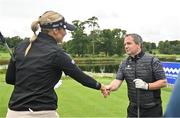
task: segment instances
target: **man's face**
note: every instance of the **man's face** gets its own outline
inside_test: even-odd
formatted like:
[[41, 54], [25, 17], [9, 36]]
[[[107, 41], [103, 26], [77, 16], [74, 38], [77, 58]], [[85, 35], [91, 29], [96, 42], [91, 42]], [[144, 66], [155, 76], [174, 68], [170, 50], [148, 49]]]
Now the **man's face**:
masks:
[[139, 47], [141, 46], [135, 43], [133, 38], [130, 36], [126, 36], [128, 37], [125, 37], [124, 41], [124, 45], [126, 53], [129, 55], [134, 56], [139, 52], [141, 48]]

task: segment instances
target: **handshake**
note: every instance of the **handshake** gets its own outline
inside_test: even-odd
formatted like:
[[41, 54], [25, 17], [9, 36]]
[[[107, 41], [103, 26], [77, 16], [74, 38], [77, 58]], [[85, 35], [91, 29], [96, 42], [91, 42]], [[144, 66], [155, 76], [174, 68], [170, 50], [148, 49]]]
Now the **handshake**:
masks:
[[101, 88], [100, 88], [102, 95], [103, 93], [104, 98], [105, 98], [109, 95], [110, 95], [111, 90], [111, 86], [109, 85], [105, 85], [101, 84]]
[[[110, 95], [110, 92], [113, 91], [117, 90], [121, 84], [123, 82], [116, 80], [115, 80], [112, 82], [110, 83], [112, 84], [106, 85], [101, 84], [101, 89], [100, 87], [101, 92], [105, 98], [109, 95]], [[133, 80], [135, 87], [135, 88], [139, 89], [148, 90], [149, 88], [149, 84], [144, 81], [143, 80], [138, 78], [139, 79], [135, 79]]]

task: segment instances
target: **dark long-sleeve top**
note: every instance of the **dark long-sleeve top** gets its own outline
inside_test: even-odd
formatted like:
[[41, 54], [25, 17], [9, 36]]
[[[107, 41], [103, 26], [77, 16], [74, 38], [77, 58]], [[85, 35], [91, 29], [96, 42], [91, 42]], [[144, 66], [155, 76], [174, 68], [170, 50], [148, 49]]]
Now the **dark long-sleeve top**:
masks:
[[63, 72], [71, 77], [83, 85], [91, 88], [99, 90], [101, 88], [101, 84], [86, 74], [82, 72], [82, 71], [62, 48], [58, 46], [57, 42], [50, 36], [46, 34], [40, 32], [36, 40], [32, 44], [31, 48], [26, 56], [24, 56], [26, 49], [30, 42], [27, 40], [22, 41], [17, 47], [15, 51], [15, 57], [16, 61], [10, 61], [6, 75], [6, 82], [14, 85], [14, 89], [11, 96], [9, 103], [9, 109], [17, 111], [27, 111], [29, 108], [36, 111], [43, 110], [53, 110], [57, 109], [57, 96], [54, 90], [54, 87], [61, 77], [62, 73]]

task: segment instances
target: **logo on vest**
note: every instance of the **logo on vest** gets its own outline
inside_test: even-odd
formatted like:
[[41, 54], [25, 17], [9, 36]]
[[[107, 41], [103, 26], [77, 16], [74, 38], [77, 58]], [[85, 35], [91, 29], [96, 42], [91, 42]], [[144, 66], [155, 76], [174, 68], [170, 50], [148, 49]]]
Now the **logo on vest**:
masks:
[[127, 65], [125, 68], [125, 70], [131, 70], [132, 68], [131, 69], [130, 65]]

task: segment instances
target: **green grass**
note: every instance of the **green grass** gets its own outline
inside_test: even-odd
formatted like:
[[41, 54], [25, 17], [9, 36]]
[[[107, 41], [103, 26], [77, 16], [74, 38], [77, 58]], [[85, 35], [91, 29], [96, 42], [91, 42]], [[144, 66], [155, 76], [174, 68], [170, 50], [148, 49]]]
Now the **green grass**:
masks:
[[5, 52], [0, 52], [0, 59], [5, 60], [9, 60], [10, 58], [10, 57], [9, 53]]
[[[56, 90], [59, 99], [58, 102], [58, 111], [61, 117], [118, 117], [116, 118], [122, 117], [126, 117], [126, 111], [128, 103], [127, 92], [127, 88], [125, 83], [122, 84], [121, 88], [117, 91], [113, 92], [107, 99], [102, 96], [100, 91], [94, 90], [83, 86], [73, 80], [66, 77], [65, 80], [63, 77], [63, 83], [61, 87], [57, 89]], [[13, 87], [13, 86], [6, 84], [5, 83], [3, 79], [4, 78], [4, 74], [0, 74], [0, 117], [5, 117], [7, 110], [8, 101], [10, 97]], [[171, 91], [171, 89], [167, 88], [166, 88], [162, 90], [162, 94], [163, 106], [164, 110], [165, 110]], [[107, 84], [114, 78], [104, 77], [96, 77], [98, 81], [99, 81], [105, 84]]]
[[175, 57], [180, 58], [180, 55], [179, 54], [175, 55], [177, 54], [157, 54], [157, 56], [164, 57]]
[[[127, 98], [125, 94], [126, 94], [125, 86], [119, 91], [113, 93], [107, 98], [106, 99], [102, 96], [100, 91], [93, 90], [89, 88], [85, 88], [85, 87], [79, 85], [79, 83], [76, 83], [72, 80], [65, 80], [63, 86], [62, 84], [62, 88], [59, 88], [59, 91], [57, 90], [60, 100], [59, 101], [59, 108], [58, 110], [62, 116], [68, 117], [72, 117], [76, 116], [77, 117], [88, 117], [86, 116], [93, 117], [118, 117], [120, 114], [125, 117], [126, 111], [124, 108], [127, 106]], [[109, 83], [110, 81], [109, 79], [105, 79], [101, 81], [104, 83]]]

